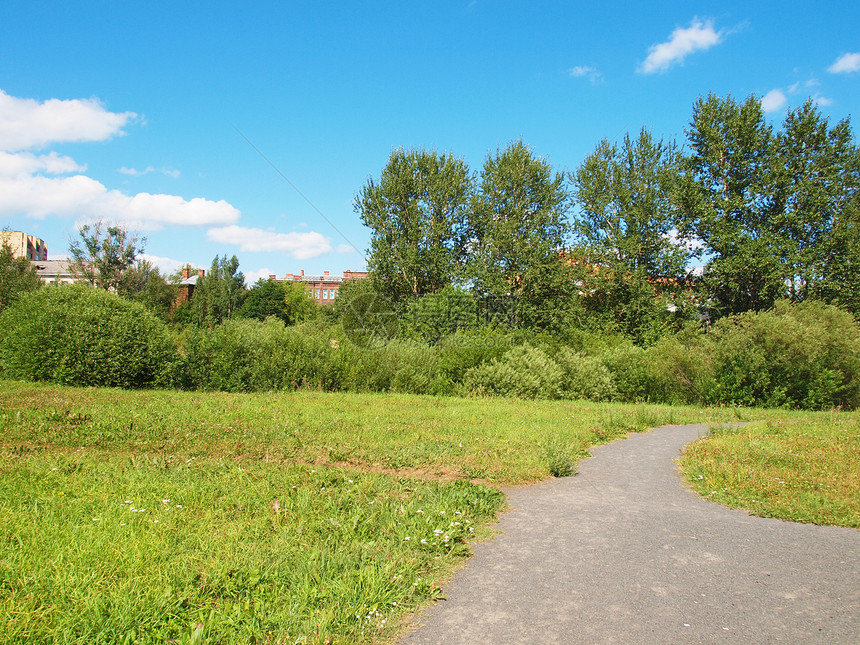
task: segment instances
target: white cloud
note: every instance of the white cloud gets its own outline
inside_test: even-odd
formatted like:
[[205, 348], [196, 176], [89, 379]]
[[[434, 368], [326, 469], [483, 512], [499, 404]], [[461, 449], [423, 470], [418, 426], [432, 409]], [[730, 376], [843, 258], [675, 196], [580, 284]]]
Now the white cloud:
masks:
[[336, 249], [336, 252], [341, 254], [348, 253], [361, 253], [356, 247], [350, 244], [339, 244]]
[[123, 166], [117, 170], [117, 172], [131, 176], [140, 176], [156, 172], [176, 178], [180, 177], [180, 171], [178, 170], [167, 168], [157, 168], [150, 166], [142, 170], [140, 170]]
[[50, 99], [41, 103], [35, 100], [13, 97], [0, 90], [0, 150], [13, 151], [42, 147], [52, 142], [69, 142], [102, 141], [123, 133], [121, 128], [138, 116], [132, 112], [115, 113], [107, 111], [97, 99], [74, 99], [70, 100]]
[[860, 53], [846, 53], [841, 56], [826, 70], [831, 73], [848, 73], [860, 71]]
[[[175, 195], [141, 193], [130, 195], [108, 188], [98, 181], [82, 174], [87, 168], [69, 157], [52, 152], [38, 155], [24, 149], [34, 147], [40, 147], [52, 142], [101, 141], [122, 133], [122, 128], [137, 115], [131, 112], [118, 114], [107, 111], [96, 99], [66, 100], [51, 99], [41, 103], [35, 100], [12, 97], [0, 90], [0, 217], [22, 215], [35, 218], [54, 216], [77, 218], [78, 223], [96, 220], [102, 220], [144, 230], [157, 230], [167, 225], [192, 226], [208, 226], [232, 224], [239, 220], [240, 212], [226, 201], [213, 201], [201, 198], [187, 200]], [[162, 169], [167, 174], [178, 175], [178, 171]], [[130, 172], [145, 174], [148, 170]]]
[[163, 275], [170, 275], [188, 263], [166, 257], [156, 256], [144, 253], [137, 256], [141, 259], [147, 260], [149, 262], [159, 270]]
[[330, 240], [318, 232], [296, 233], [276, 233], [256, 228], [233, 226], [210, 229], [207, 233], [207, 238], [211, 241], [226, 244], [239, 245], [241, 251], [258, 252], [284, 251], [299, 259], [306, 259], [319, 256], [332, 251]]
[[764, 96], [761, 100], [761, 106], [763, 111], [769, 113], [781, 110], [787, 104], [787, 96], [779, 89], [774, 89], [764, 95]]
[[821, 96], [815, 96], [813, 99], [816, 104], [823, 107], [829, 106], [833, 105], [833, 100], [827, 97]]
[[649, 54], [639, 68], [639, 72], [647, 74], [667, 71], [674, 64], [683, 62], [686, 56], [697, 51], [704, 51], [720, 43], [724, 35], [722, 31], [716, 32], [711, 21], [703, 22], [694, 18], [689, 28], [678, 28], [673, 31], [668, 41], [654, 45], [649, 48]]
[[29, 152], [11, 153], [0, 151], [0, 177], [12, 177], [22, 175], [29, 175], [40, 172], [51, 174], [62, 174], [85, 171], [87, 167], [77, 164], [71, 157], [59, 155], [54, 151], [46, 155], [35, 155]]
[[586, 77], [590, 83], [595, 84], [602, 80], [602, 75], [597, 68], [589, 66], [575, 66], [568, 71], [570, 75], [577, 78]]
[[682, 238], [678, 229], [674, 228], [662, 236], [669, 240], [674, 245], [684, 249], [689, 252], [694, 253], [704, 248], [704, 243], [697, 238], [692, 237]]
[[23, 174], [15, 176], [0, 176], [0, 216], [21, 215], [36, 218], [42, 218], [52, 215], [77, 218], [79, 222], [101, 219], [145, 230], [158, 230], [167, 225], [192, 226], [208, 226], [233, 223], [239, 220], [240, 212], [225, 201], [212, 201], [201, 198], [187, 200], [175, 195], [142, 193], [127, 195], [117, 190], [111, 190], [92, 178], [82, 175], [74, 175], [67, 177], [48, 177], [37, 174]]
[[256, 271], [244, 272], [245, 280], [246, 285], [251, 286], [261, 279], [267, 280], [272, 275], [276, 274], [268, 268], [262, 268]]

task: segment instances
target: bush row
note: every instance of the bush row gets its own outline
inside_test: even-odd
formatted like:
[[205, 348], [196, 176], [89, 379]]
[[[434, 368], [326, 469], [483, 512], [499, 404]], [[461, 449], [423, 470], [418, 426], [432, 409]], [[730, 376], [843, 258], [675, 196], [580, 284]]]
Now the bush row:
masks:
[[230, 391], [283, 391], [308, 387], [322, 390], [391, 391], [424, 394], [560, 398], [805, 408], [856, 407], [860, 401], [860, 328], [849, 313], [814, 301], [800, 304], [778, 303], [773, 310], [730, 317], [719, 321], [707, 334], [693, 326], [644, 350], [616, 337], [587, 335], [561, 339], [491, 328], [445, 333], [434, 343], [413, 339], [374, 340], [346, 333], [341, 325], [316, 321], [288, 327], [280, 320], [231, 320], [211, 330], [191, 327], [171, 338], [169, 330], [143, 307], [101, 291], [76, 287], [40, 289], [0, 315], [0, 368], [5, 377], [72, 384], [129, 387], [180, 387], [188, 389]]

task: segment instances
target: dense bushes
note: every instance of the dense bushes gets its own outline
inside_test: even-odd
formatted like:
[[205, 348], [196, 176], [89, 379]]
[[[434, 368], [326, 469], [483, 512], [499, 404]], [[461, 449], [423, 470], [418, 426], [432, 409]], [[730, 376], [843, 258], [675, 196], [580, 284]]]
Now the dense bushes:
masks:
[[729, 317], [718, 322], [708, 334], [694, 325], [645, 349], [611, 336], [580, 335], [564, 338], [485, 327], [461, 329], [430, 342], [419, 333], [406, 338], [358, 337], [338, 324], [321, 320], [288, 326], [274, 316], [265, 320], [235, 319], [210, 329], [190, 327], [177, 337], [178, 354], [163, 324], [139, 305], [101, 291], [81, 288], [49, 288], [30, 294], [0, 316], [0, 366], [7, 377], [75, 384], [135, 387], [166, 385], [205, 390], [244, 391], [291, 390], [308, 387], [322, 390], [383, 391], [440, 395], [500, 396], [788, 407], [814, 409], [834, 407], [855, 408], [860, 404], [860, 327], [849, 313], [817, 302], [794, 304], [779, 302], [772, 310]]
[[142, 305], [100, 290], [81, 287], [49, 287], [26, 295], [0, 316], [0, 367], [5, 377], [86, 386], [92, 385], [136, 388], [162, 384], [169, 379], [175, 348], [163, 323]]
[[854, 409], [860, 402], [858, 378], [860, 374], [860, 329], [851, 314], [820, 302], [810, 301], [795, 306], [784, 301], [776, 303], [773, 310], [730, 317], [719, 321], [707, 339], [713, 354], [713, 383], [708, 399], [711, 403], [728, 402], [742, 405], [775, 407], [780, 406], [811, 409], [839, 406]]
[[692, 329], [662, 340], [648, 349], [631, 348], [605, 357], [621, 398], [673, 403], [718, 404], [815, 409], [835, 407], [856, 408], [860, 402], [860, 328], [851, 314], [835, 307], [812, 301], [797, 304], [781, 301], [771, 310], [728, 317], [720, 320], [708, 335]]

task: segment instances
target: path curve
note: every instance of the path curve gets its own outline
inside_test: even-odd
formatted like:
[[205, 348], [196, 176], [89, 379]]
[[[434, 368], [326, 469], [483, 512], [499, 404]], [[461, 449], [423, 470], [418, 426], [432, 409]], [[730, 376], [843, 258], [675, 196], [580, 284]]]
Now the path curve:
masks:
[[474, 546], [474, 556], [444, 589], [445, 597], [416, 618], [417, 627], [403, 638], [402, 645], [454, 644], [661, 643], [860, 643], [860, 531], [760, 518], [701, 499], [683, 485], [674, 460], [683, 446], [707, 433], [707, 426], [667, 426], [593, 449], [594, 457], [582, 461], [576, 476], [507, 491], [510, 509], [498, 523], [499, 536]]

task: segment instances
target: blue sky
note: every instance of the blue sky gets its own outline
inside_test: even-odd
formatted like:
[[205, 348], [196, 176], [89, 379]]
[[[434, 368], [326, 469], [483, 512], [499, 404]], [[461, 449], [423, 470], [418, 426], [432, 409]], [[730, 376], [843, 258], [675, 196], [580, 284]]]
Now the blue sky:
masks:
[[260, 275], [362, 269], [370, 237], [351, 204], [368, 177], [378, 177], [393, 148], [430, 148], [460, 156], [477, 172], [488, 154], [520, 138], [560, 171], [574, 170], [599, 141], [647, 126], [656, 136], [683, 140], [694, 100], [710, 91], [742, 99], [755, 93], [775, 123], [810, 95], [833, 121], [850, 116], [856, 132], [860, 100], [860, 5], [857, 1], [805, 2], [501, 2], [486, 0], [426, 3], [396, 2], [263, 3], [111, 2], [62, 3], [7, 0], [0, 6], [0, 227], [26, 231], [46, 240], [51, 258], [64, 256], [79, 224], [98, 218], [112, 219], [147, 237], [146, 250], [165, 271], [186, 262], [208, 268], [214, 255], [237, 255], [250, 283]]

